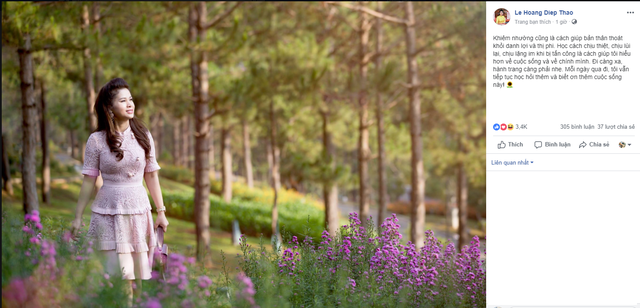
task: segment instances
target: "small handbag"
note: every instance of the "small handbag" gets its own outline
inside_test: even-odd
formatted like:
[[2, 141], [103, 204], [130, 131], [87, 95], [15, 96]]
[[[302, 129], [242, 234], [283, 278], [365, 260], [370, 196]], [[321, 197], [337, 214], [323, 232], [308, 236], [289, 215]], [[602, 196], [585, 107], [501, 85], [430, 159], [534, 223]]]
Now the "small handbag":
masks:
[[165, 281], [165, 273], [167, 269], [167, 265], [168, 253], [169, 250], [167, 244], [164, 243], [164, 233], [165, 233], [163, 228], [158, 227], [156, 230], [157, 244], [152, 253], [149, 254], [149, 258], [150, 268], [153, 269], [154, 262], [156, 254], [158, 255], [158, 259], [160, 267], [160, 278]]

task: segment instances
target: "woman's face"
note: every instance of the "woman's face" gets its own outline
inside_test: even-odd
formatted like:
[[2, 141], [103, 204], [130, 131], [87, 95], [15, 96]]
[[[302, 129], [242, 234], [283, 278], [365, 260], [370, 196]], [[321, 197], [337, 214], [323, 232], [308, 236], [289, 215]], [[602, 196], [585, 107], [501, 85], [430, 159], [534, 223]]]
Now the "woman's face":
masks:
[[134, 118], [135, 105], [133, 99], [129, 90], [125, 88], [119, 89], [117, 94], [112, 103], [111, 110], [113, 113], [116, 120], [126, 120]]
[[500, 11], [499, 14], [500, 16], [504, 16], [504, 12], [502, 11]]

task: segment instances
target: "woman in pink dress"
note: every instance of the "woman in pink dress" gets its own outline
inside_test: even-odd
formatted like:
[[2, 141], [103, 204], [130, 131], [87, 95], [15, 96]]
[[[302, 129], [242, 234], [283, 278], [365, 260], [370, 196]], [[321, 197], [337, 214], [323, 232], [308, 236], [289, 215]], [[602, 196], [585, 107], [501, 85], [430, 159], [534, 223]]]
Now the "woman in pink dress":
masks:
[[[149, 254], [157, 242], [154, 229], [160, 227], [167, 231], [168, 222], [165, 213], [157, 172], [160, 168], [156, 160], [154, 142], [150, 132], [134, 115], [135, 107], [128, 85], [122, 78], [115, 78], [102, 87], [96, 99], [95, 106], [99, 127], [89, 136], [86, 146], [83, 170], [84, 178], [72, 227], [74, 236], [82, 223], [82, 215], [89, 200], [98, 176], [102, 176], [103, 184], [96, 195], [91, 208], [91, 219], [87, 235], [95, 239], [99, 251], [106, 256], [106, 271], [112, 275], [121, 274], [123, 279], [132, 281], [129, 297], [140, 294], [142, 280], [151, 279], [151, 270], [149, 264]], [[154, 226], [149, 199], [142, 182], [143, 178], [154, 201], [158, 215]]]

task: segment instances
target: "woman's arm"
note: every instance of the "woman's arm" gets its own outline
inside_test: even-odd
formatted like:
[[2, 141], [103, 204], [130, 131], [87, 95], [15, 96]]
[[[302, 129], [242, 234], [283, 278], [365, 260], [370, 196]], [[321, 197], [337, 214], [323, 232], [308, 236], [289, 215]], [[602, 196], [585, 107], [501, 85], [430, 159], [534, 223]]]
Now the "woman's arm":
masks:
[[[161, 192], [158, 175], [158, 170], [151, 172], [144, 172], [144, 179], [147, 187], [156, 206], [156, 210], [165, 208]], [[161, 226], [165, 232], [167, 231], [168, 221], [165, 215], [165, 211], [159, 211], [154, 227]]]
[[85, 175], [83, 181], [80, 192], [78, 200], [75, 214], [75, 218], [72, 224], [72, 233], [75, 235], [80, 228], [82, 223], [82, 217], [84, 210], [88, 203], [94, 189], [97, 177]]

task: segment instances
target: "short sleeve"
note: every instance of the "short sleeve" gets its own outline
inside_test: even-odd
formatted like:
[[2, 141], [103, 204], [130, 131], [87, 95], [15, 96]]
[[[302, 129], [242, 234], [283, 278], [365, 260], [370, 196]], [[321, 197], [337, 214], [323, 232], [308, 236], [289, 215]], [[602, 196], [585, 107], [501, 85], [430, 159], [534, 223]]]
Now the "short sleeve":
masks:
[[91, 134], [88, 139], [85, 149], [84, 162], [82, 172], [82, 174], [88, 176], [95, 177], [99, 176], [100, 156], [100, 148], [95, 134]]
[[146, 160], [146, 165], [144, 171], [145, 172], [153, 172], [158, 170], [161, 169], [157, 162], [156, 156], [155, 145], [153, 138], [150, 132], [147, 132], [148, 137], [150, 142], [150, 158]]

